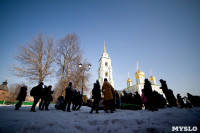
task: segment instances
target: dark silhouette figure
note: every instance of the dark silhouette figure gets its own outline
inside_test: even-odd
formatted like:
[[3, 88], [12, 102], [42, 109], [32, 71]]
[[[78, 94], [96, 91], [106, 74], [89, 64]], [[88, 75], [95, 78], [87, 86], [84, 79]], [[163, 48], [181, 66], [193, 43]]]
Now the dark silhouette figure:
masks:
[[44, 104], [42, 106], [42, 110], [44, 110], [44, 106], [45, 106], [45, 110], [49, 110], [48, 107], [51, 101], [53, 101], [53, 99], [52, 95], [54, 91], [51, 91], [52, 86], [51, 85], [47, 87], [44, 89], [44, 95], [43, 100], [44, 98]]
[[142, 101], [140, 96], [138, 92], [135, 92], [133, 100], [135, 102], [133, 103], [139, 106], [139, 110], [143, 109], [142, 108]]
[[177, 105], [176, 101], [177, 101], [174, 95], [172, 90], [170, 88], [168, 91], [169, 99], [169, 101], [168, 101], [172, 107], [176, 107]]
[[146, 101], [145, 109], [150, 109], [150, 107], [152, 103], [152, 98], [151, 100], [152, 96], [152, 89], [151, 84], [148, 79], [145, 79], [144, 90], [144, 94], [147, 98], [147, 103]]
[[43, 90], [42, 88], [42, 93], [40, 102], [39, 106], [39, 110], [42, 110], [42, 107], [44, 103], [44, 97], [45, 93], [44, 95], [45, 91], [44, 93], [45, 89], [47, 89], [47, 86], [45, 84]]
[[176, 104], [176, 99], [174, 95], [172, 90], [170, 88], [169, 90], [166, 83], [167, 82], [162, 79], [160, 79], [161, 87], [161, 88], [163, 91], [163, 92], [165, 95], [168, 102], [168, 107], [178, 106]]
[[72, 100], [73, 90], [72, 86], [72, 82], [69, 82], [69, 85], [66, 89], [65, 99], [64, 104], [63, 111], [65, 111], [66, 110], [66, 106], [67, 104], [67, 112], [72, 112], [70, 111], [70, 107]]
[[187, 97], [183, 97], [183, 100], [185, 104], [185, 108], [192, 108], [192, 105], [190, 101]]
[[63, 96], [59, 96], [56, 103], [55, 108], [58, 110], [62, 110], [64, 106], [64, 97]]
[[128, 93], [128, 96], [126, 104], [127, 103], [133, 104], [134, 103], [133, 98], [133, 94], [132, 93]]
[[159, 92], [154, 91], [153, 93], [155, 94], [156, 102], [157, 109], [158, 108], [162, 108], [160, 109], [165, 108], [166, 104], [166, 101], [164, 97], [162, 97], [164, 96], [158, 93]]
[[183, 99], [180, 95], [181, 94], [177, 94], [177, 100], [179, 104], [180, 108], [184, 108], [185, 106]]
[[23, 101], [25, 101], [27, 94], [27, 86], [24, 86], [20, 88], [20, 91], [18, 95], [16, 100], [18, 100], [18, 103], [14, 106], [16, 107], [15, 110], [18, 110], [21, 106]]
[[72, 108], [72, 110], [76, 110], [76, 108], [78, 105], [78, 92], [75, 88], [73, 91], [73, 92], [72, 105], [73, 103]]
[[147, 98], [144, 94], [144, 89], [142, 89], [142, 95], [141, 96], [142, 102], [146, 108], [147, 105]]
[[92, 105], [92, 109], [91, 109], [90, 113], [94, 112], [92, 111], [96, 109], [96, 113], [100, 113], [98, 112], [99, 106], [99, 102], [101, 98], [101, 93], [99, 81], [97, 80], [95, 84], [94, 82], [94, 88], [93, 86], [92, 94], [93, 96], [91, 97], [95, 100], [94, 101]]
[[114, 102], [115, 108], [119, 109], [120, 107], [120, 98], [118, 93], [115, 89], [115, 94], [114, 99], [115, 101]]
[[43, 86], [43, 82], [42, 82], [37, 86], [32, 88], [31, 92], [31, 96], [35, 97], [34, 98], [34, 101], [32, 106], [31, 109], [32, 112], [36, 112], [35, 109], [35, 107], [42, 96], [43, 91], [43, 87], [41, 86]]
[[187, 93], [188, 98], [191, 103], [193, 106], [194, 107], [200, 107], [200, 96], [194, 96], [189, 93]]
[[123, 95], [122, 102], [123, 103], [128, 103], [128, 95], [126, 91], [123, 91], [124, 97]]
[[77, 98], [77, 105], [75, 109], [77, 110], [81, 110], [79, 109], [81, 108], [83, 99], [82, 98], [82, 93], [81, 95], [80, 91], [78, 91]]

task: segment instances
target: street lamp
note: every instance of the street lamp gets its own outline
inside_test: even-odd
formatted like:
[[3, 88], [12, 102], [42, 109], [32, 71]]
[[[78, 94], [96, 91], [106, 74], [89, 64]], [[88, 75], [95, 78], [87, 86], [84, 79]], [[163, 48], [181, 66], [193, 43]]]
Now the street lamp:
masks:
[[[83, 67], [83, 66], [80, 62], [79, 66], [80, 70], [84, 71], [83, 72], [82, 83], [82, 95], [81, 93], [83, 99], [83, 91], [84, 81], [84, 77], [85, 71], [89, 71], [91, 67], [91, 64], [88, 64], [87, 67]], [[83, 101], [83, 100], [82, 99], [82, 101]]]

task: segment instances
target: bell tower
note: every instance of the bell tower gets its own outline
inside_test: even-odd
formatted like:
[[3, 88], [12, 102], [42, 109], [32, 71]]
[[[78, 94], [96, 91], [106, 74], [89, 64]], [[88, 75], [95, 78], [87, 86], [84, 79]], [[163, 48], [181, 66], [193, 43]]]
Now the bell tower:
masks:
[[99, 82], [101, 87], [102, 87], [104, 80], [104, 78], [107, 78], [108, 82], [114, 87], [114, 82], [112, 72], [111, 59], [108, 54], [107, 55], [105, 44], [105, 40], [104, 42], [104, 50], [102, 55], [99, 61], [98, 77]]

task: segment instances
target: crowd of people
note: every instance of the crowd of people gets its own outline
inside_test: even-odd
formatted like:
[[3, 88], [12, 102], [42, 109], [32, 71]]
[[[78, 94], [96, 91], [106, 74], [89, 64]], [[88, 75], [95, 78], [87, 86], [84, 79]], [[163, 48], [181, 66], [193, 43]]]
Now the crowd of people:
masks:
[[[180, 94], [177, 94], [177, 99], [174, 95], [172, 90], [167, 87], [166, 81], [160, 80], [162, 90], [165, 96], [162, 95], [157, 92], [152, 90], [151, 84], [148, 79], [145, 79], [144, 89], [142, 89], [141, 95], [137, 92], [134, 94], [130, 93], [126, 93], [126, 91], [123, 91], [123, 94], [119, 95], [117, 91], [113, 87], [105, 77], [102, 87], [100, 85], [98, 79], [94, 85], [92, 91], [92, 97], [93, 101], [91, 105], [91, 109], [90, 114], [95, 110], [99, 114], [99, 103], [103, 100], [103, 109], [107, 114], [109, 109], [111, 114], [115, 112], [115, 108], [120, 108], [122, 103], [125, 104], [131, 104], [137, 106], [137, 110], [146, 109], [152, 111], [157, 111], [162, 108], [169, 107], [189, 108], [194, 107], [200, 107], [200, 96], [193, 96], [187, 92], [187, 97], [181, 97]], [[69, 82], [69, 84], [65, 90], [65, 96], [59, 96], [56, 103], [55, 107], [57, 110], [61, 110], [71, 112], [70, 108], [72, 103], [72, 111], [78, 110], [82, 107], [83, 101], [82, 94], [78, 90], [73, 88], [72, 83], [73, 82]], [[36, 112], [35, 107], [40, 100], [39, 110], [49, 110], [48, 108], [50, 103], [53, 99], [52, 95], [54, 91], [50, 90], [53, 88], [51, 85], [47, 86], [42, 82], [37, 86], [33, 87], [30, 92], [30, 95], [33, 96], [34, 100], [31, 110], [32, 112]], [[19, 94], [17, 98], [18, 102], [15, 107], [15, 110], [17, 110], [21, 107], [22, 103], [25, 99], [27, 94], [27, 86], [22, 86]], [[43, 86], [44, 85], [44, 89]]]

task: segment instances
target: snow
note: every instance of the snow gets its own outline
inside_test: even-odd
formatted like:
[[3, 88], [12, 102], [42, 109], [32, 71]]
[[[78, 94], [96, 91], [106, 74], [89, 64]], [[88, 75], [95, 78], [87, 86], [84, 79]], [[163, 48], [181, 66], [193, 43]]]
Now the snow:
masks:
[[128, 133], [137, 132], [141, 133], [150, 132], [172, 132], [172, 126], [195, 126], [198, 128], [197, 132], [200, 132], [200, 108], [183, 109], [175, 108], [170, 108], [160, 109], [159, 111], [153, 112], [146, 110], [135, 111], [131, 110], [122, 110], [118, 109], [113, 113], [106, 113], [102, 110], [99, 111], [99, 115], [94, 112], [90, 115], [90, 107], [82, 106], [80, 111], [64, 112], [60, 110], [56, 110], [52, 104], [49, 111], [40, 111], [36, 106], [36, 112], [30, 112], [30, 106], [22, 106], [18, 111], [14, 110], [15, 107], [11, 105], [0, 105], [0, 133], [53, 133], [57, 132], [58, 133]]

